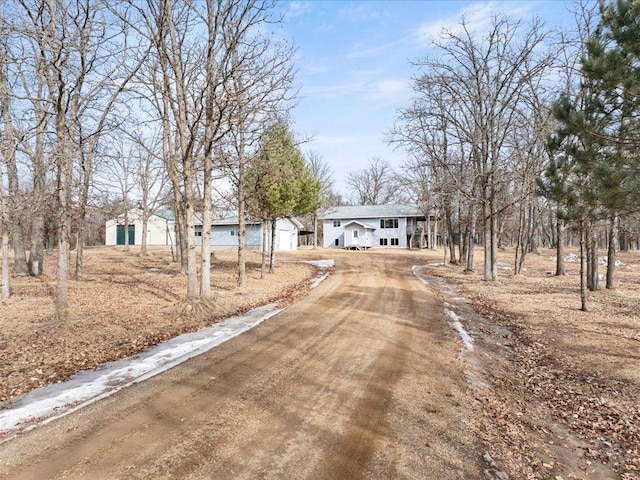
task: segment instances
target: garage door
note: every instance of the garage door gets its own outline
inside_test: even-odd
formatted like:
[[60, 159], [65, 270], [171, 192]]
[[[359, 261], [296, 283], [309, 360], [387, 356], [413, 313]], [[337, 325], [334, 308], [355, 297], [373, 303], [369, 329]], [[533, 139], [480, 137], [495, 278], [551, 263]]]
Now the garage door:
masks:
[[288, 230], [283, 230], [279, 230], [278, 247], [279, 251], [288, 251], [292, 249], [292, 232]]

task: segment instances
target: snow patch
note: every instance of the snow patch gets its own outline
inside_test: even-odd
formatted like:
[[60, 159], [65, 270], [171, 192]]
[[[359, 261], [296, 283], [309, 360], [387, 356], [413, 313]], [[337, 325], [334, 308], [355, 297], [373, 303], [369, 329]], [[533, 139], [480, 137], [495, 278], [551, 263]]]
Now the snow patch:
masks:
[[[444, 312], [451, 320], [450, 324], [457, 330], [467, 350], [473, 351], [473, 339], [465, 330], [457, 314], [452, 309], [451, 311], [452, 305], [447, 302], [443, 302]], [[420, 266], [414, 265], [412, 268], [412, 272], [423, 284], [428, 285], [426, 278], [420, 274], [419, 270]]]
[[285, 309], [277, 308], [278, 301], [252, 310], [244, 315], [231, 317], [219, 323], [195, 332], [183, 334], [164, 343], [150, 348], [132, 357], [104, 364], [92, 371], [85, 371], [73, 376], [68, 381], [40, 388], [19, 397], [6, 408], [0, 411], [0, 432], [4, 433], [19, 430], [34, 423], [34, 420], [46, 419], [47, 422], [76, 410], [129, 386], [157, 375], [189, 359], [205, 352], [243, 333]]
[[303, 263], [305, 263], [313, 265], [321, 269], [325, 269], [332, 268], [336, 265], [333, 259], [326, 259], [324, 260], [313, 260], [303, 261]]
[[[0, 433], [25, 431], [73, 412], [100, 399], [107, 397], [126, 387], [143, 381], [161, 373], [191, 358], [206, 352], [219, 345], [247, 331], [284, 310], [278, 307], [279, 301], [253, 309], [243, 315], [228, 318], [221, 322], [194, 332], [183, 334], [128, 358], [106, 363], [91, 371], [85, 371], [73, 376], [67, 381], [36, 389], [0, 406]], [[310, 262], [323, 270], [334, 266], [334, 260], [323, 260]], [[313, 279], [312, 284], [316, 286], [328, 276], [327, 271]]]
[[[335, 264], [333, 259], [328, 259], [324, 260], [315, 260], [303, 261], [303, 263], [310, 264], [317, 267], [321, 271], [328, 270], [326, 269], [334, 268]], [[310, 284], [309, 288], [313, 289], [317, 287], [329, 276], [329, 272], [324, 272], [313, 279]]]
[[467, 350], [473, 351], [473, 339], [464, 329], [457, 314], [453, 311], [445, 307], [444, 311], [447, 316], [452, 320], [451, 324], [458, 332]]
[[573, 253], [569, 254], [570, 255], [565, 256], [565, 262], [574, 263], [579, 261], [580, 260], [579, 256]]
[[413, 265], [415, 266], [412, 266], [412, 271], [413, 273], [423, 284], [428, 285], [428, 283], [426, 279], [422, 276], [418, 270], [421, 267], [417, 265]]

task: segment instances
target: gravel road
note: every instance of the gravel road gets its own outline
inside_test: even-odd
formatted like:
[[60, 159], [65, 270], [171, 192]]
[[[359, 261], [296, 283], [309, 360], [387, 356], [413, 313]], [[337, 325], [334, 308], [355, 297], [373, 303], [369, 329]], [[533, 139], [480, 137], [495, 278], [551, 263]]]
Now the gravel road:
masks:
[[482, 479], [482, 448], [475, 434], [474, 409], [465, 383], [464, 366], [458, 357], [462, 347], [440, 304], [412, 273], [411, 264], [420, 261], [409, 255], [369, 252], [330, 252], [336, 260], [336, 271], [309, 295], [251, 331], [158, 376], [124, 390], [75, 413], [35, 429], [0, 446], [0, 479], [88, 478], [92, 479], [187, 478], [218, 479]]

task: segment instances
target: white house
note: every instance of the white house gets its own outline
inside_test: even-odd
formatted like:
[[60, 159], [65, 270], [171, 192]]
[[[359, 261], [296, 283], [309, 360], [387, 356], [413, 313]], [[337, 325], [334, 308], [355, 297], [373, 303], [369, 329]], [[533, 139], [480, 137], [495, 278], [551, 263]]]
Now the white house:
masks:
[[[125, 230], [129, 236], [128, 245], [141, 245], [142, 239], [142, 211], [138, 209], [130, 209], [128, 216], [128, 228], [125, 228], [124, 214], [106, 222], [105, 245], [125, 245]], [[224, 212], [219, 215], [215, 216], [211, 226], [212, 232], [211, 243], [213, 251], [232, 251], [238, 248], [238, 233], [239, 225], [237, 215], [229, 212]], [[147, 245], [175, 245], [175, 218], [173, 212], [163, 211], [152, 214], [147, 223]], [[276, 251], [288, 251], [297, 250], [298, 244], [298, 230], [304, 227], [296, 219], [282, 218], [276, 221]], [[258, 220], [247, 220], [245, 238], [245, 243], [247, 250], [262, 250], [263, 222]], [[196, 215], [195, 222], [196, 243], [200, 246], [203, 230], [201, 218]], [[268, 239], [271, 240], [269, 224]]]
[[[232, 251], [238, 249], [238, 234], [239, 224], [237, 214], [229, 213], [222, 214], [219, 218], [213, 218], [211, 244], [214, 251]], [[298, 244], [298, 231], [304, 226], [295, 219], [281, 218], [276, 220], [276, 251], [290, 251], [297, 250]], [[247, 220], [245, 230], [245, 249], [258, 251], [262, 250], [263, 229], [265, 225], [259, 220]], [[196, 219], [196, 243], [200, 245], [203, 231], [201, 219]], [[269, 225], [267, 225], [268, 242], [271, 238]]]
[[160, 245], [168, 245], [175, 244], [175, 235], [174, 228], [175, 224], [173, 212], [167, 211], [158, 211], [151, 215], [147, 222], [147, 230], [143, 234], [142, 221], [142, 210], [135, 208], [128, 211], [128, 226], [125, 228], [125, 215], [121, 214], [116, 218], [107, 221], [105, 231], [105, 245], [125, 245], [125, 230], [128, 235], [128, 245], [142, 245], [142, 235], [146, 234], [147, 246]]
[[408, 248], [410, 240], [419, 230], [418, 222], [426, 221], [425, 215], [415, 206], [407, 205], [378, 205], [374, 206], [350, 206], [334, 207], [321, 216], [323, 224], [323, 247], [346, 248], [356, 249], [376, 247]]

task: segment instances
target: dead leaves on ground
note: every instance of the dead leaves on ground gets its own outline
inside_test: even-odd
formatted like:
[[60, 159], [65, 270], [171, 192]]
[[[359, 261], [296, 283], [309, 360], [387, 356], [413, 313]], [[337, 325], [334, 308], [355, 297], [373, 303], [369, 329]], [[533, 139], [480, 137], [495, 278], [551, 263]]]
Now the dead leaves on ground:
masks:
[[[640, 316], [629, 313], [640, 311], [640, 291], [636, 282], [640, 269], [618, 269], [619, 290], [589, 293], [589, 313], [579, 312], [579, 282], [570, 264], [567, 278], [548, 277], [546, 271], [553, 267], [544, 256], [531, 256], [526, 276], [503, 275], [498, 282], [483, 282], [463, 274], [456, 268], [436, 269], [435, 273], [463, 286], [476, 311], [493, 324], [508, 328], [513, 334], [506, 366], [493, 372], [490, 390], [477, 389], [476, 394], [486, 418], [484, 439], [499, 449], [503, 460], [515, 478], [599, 478], [597, 464], [609, 465], [625, 480], [640, 479], [640, 375], [638, 371]], [[584, 442], [584, 447], [574, 447], [580, 468], [573, 472], [560, 474], [554, 458], [559, 453], [548, 445], [561, 434], [551, 432], [555, 422]], [[636, 252], [630, 254], [629, 264], [638, 264]]]
[[233, 254], [219, 254], [212, 270], [213, 299], [209, 301], [185, 302], [186, 278], [179, 273], [179, 265], [172, 263], [168, 252], [152, 251], [150, 255], [142, 256], [112, 248], [97, 248], [86, 251], [84, 281], [70, 281], [70, 307], [67, 317], [62, 319], [56, 317], [53, 300], [55, 274], [53, 257], [47, 258], [43, 278], [14, 278], [11, 298], [0, 305], [0, 385], [0, 402], [6, 402], [37, 387], [65, 380], [78, 371], [92, 369], [103, 363], [129, 356], [183, 333], [191, 332], [232, 315], [241, 314], [272, 301], [301, 294], [315, 270], [311, 266], [298, 263], [283, 263], [262, 282], [259, 278], [259, 264], [255, 260], [248, 264], [247, 287], [241, 290], [234, 287], [220, 290], [216, 285], [235, 285]]

